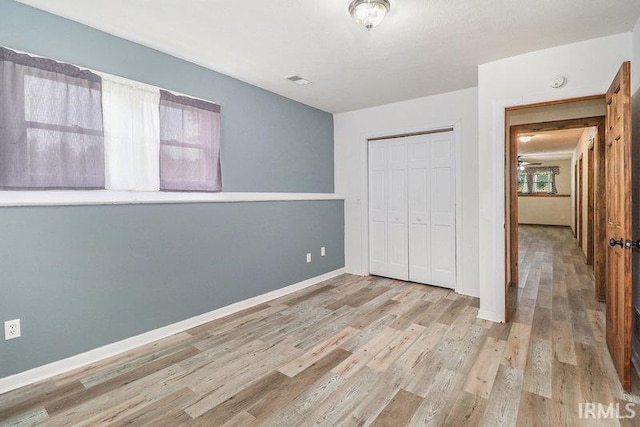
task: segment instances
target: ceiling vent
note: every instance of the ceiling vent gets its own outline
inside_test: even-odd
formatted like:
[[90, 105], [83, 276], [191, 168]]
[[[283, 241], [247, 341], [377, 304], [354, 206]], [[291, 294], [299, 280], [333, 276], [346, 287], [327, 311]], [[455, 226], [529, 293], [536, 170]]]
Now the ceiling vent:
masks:
[[285, 77], [288, 80], [296, 84], [301, 85], [307, 85], [311, 83], [312, 82], [308, 80], [301, 77], [297, 75], [293, 75]]

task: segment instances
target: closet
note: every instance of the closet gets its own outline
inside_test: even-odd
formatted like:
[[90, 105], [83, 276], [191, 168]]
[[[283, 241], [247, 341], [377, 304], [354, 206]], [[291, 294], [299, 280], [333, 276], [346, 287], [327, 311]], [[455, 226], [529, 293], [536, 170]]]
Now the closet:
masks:
[[369, 254], [371, 274], [454, 289], [456, 284], [456, 264], [455, 181], [453, 144], [454, 132], [450, 131], [369, 141]]

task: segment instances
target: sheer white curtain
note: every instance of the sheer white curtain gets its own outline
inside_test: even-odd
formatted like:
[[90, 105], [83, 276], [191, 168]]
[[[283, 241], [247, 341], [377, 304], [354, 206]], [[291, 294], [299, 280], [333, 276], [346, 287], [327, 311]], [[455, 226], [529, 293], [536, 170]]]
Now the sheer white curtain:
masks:
[[105, 185], [108, 190], [158, 191], [160, 187], [159, 182], [159, 168], [160, 134], [159, 111], [160, 94], [159, 89], [146, 85], [108, 75], [102, 75], [102, 100], [104, 127], [105, 161]]

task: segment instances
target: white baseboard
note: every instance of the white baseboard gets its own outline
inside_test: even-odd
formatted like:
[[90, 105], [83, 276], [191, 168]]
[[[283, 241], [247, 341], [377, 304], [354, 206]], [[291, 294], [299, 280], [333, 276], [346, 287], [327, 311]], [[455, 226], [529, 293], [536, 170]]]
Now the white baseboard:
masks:
[[471, 290], [464, 288], [460, 288], [462, 289], [455, 289], [455, 293], [456, 292], [460, 294], [476, 298], [478, 298], [480, 297], [479, 292], [477, 289], [473, 289]]
[[504, 323], [504, 319], [502, 316], [498, 316], [498, 314], [492, 311], [489, 311], [480, 309], [478, 313], [477, 318], [484, 319], [482, 320], [487, 320], [498, 323]]
[[343, 274], [345, 269], [341, 268], [307, 280], [226, 306], [170, 325], [153, 330], [67, 358], [0, 379], [0, 394], [62, 374], [105, 359], [184, 331], [208, 322], [263, 303], [294, 292]]

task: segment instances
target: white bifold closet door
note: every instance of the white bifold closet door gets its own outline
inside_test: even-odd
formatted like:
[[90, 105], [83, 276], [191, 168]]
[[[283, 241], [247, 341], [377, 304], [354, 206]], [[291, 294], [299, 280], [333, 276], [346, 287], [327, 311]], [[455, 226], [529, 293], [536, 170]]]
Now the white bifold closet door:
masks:
[[453, 147], [453, 131], [374, 141], [369, 144], [370, 272], [377, 275], [446, 287], [454, 289], [456, 284], [455, 236], [455, 193]]
[[371, 273], [404, 280], [409, 280], [408, 260], [407, 205], [407, 143], [402, 140], [371, 141], [369, 149], [370, 181], [370, 267]]

